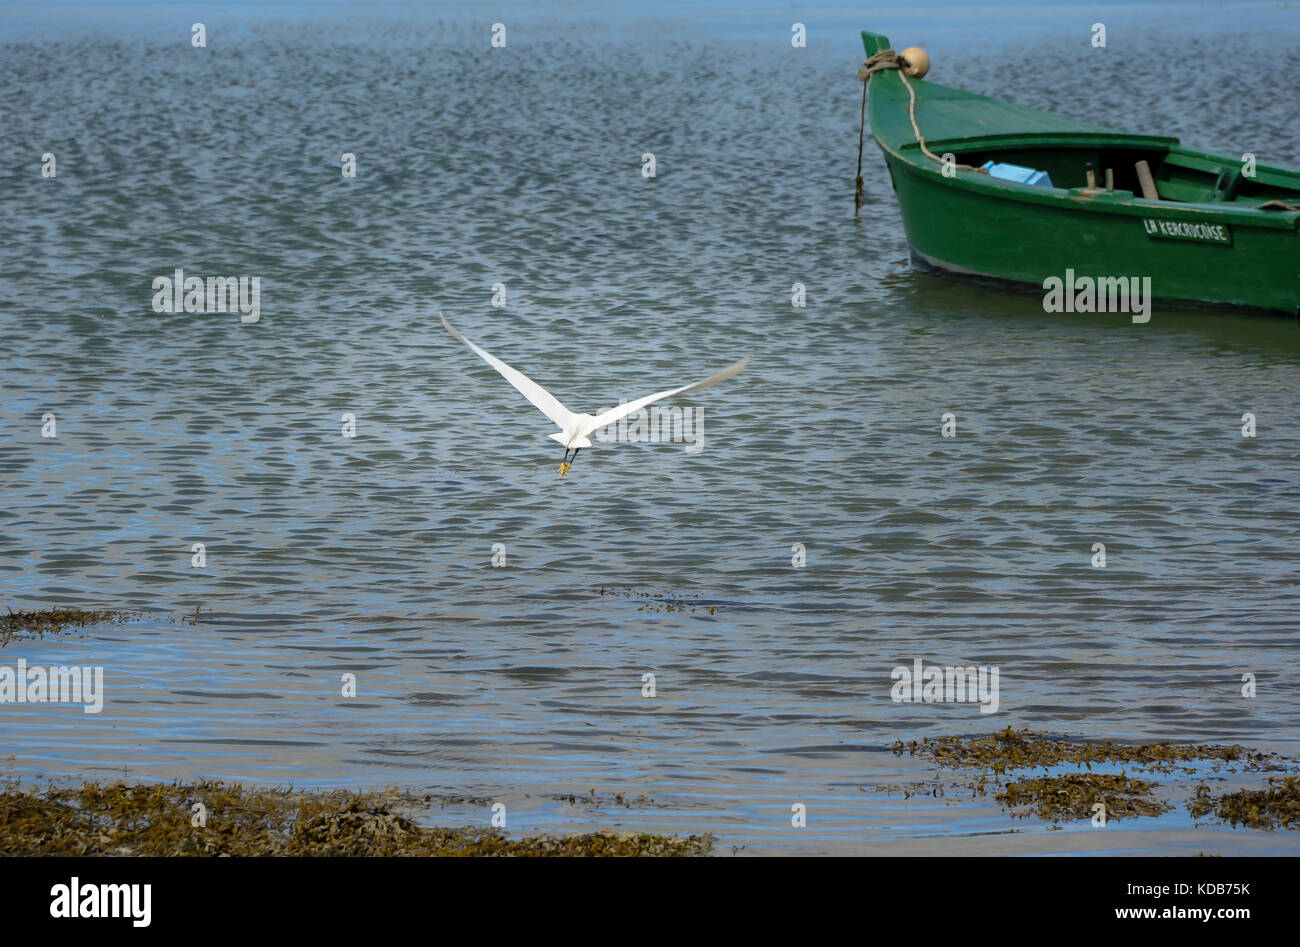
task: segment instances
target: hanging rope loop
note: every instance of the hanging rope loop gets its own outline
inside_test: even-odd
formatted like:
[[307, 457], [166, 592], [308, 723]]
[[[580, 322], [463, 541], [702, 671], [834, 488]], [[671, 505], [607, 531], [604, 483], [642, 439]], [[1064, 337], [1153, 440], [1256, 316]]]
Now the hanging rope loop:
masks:
[[[906, 73], [903, 62], [892, 48], [883, 50], [865, 60], [857, 72], [857, 79], [863, 83], [858, 155], [858, 169], [855, 181], [855, 215], [863, 200], [863, 183], [861, 171], [865, 123], [865, 108], [868, 82], [876, 74], [890, 69], [898, 70], [898, 74], [909, 94], [909, 117], [916, 140], [923, 154], [942, 165], [944, 161], [929, 149], [917, 123], [916, 114], [916, 93]], [[966, 164], [954, 163], [953, 168], [988, 173], [985, 169]]]

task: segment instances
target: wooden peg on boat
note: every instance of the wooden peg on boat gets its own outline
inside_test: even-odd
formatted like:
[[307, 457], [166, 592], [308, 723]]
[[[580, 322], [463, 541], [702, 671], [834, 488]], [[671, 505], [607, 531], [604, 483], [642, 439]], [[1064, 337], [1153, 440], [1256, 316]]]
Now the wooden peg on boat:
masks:
[[1159, 200], [1158, 192], [1147, 160], [1139, 160], [1135, 166], [1143, 198], [1150, 200]]

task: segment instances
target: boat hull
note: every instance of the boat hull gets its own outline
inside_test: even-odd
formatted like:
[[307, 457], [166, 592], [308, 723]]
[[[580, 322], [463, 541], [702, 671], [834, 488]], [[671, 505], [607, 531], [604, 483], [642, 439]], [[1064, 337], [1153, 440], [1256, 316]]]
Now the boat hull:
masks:
[[[1300, 311], [1300, 234], [1291, 229], [1212, 223], [1230, 242], [1162, 235], [1159, 223], [1196, 215], [1105, 206], [1093, 208], [1082, 198], [1077, 207], [1060, 207], [1020, 201], [953, 187], [941, 176], [937, 179], [886, 153], [908, 243], [929, 268], [1039, 286], [1052, 277], [1063, 279], [1069, 270], [1078, 278], [1149, 277], [1153, 299], [1169, 302], [1185, 301], [1269, 310], [1294, 315]], [[1195, 218], [1179, 229], [1195, 233]]]
[[[887, 69], [870, 76], [868, 110], [872, 135], [884, 156], [912, 253], [935, 269], [1046, 288], [1050, 279], [1150, 279], [1150, 299], [1169, 302], [1193, 302], [1300, 314], [1300, 170], [1260, 165], [1246, 172], [1237, 157], [1185, 149], [1176, 138], [1128, 132], [1017, 105], [917, 78], [905, 82], [897, 70]], [[977, 170], [989, 161], [1043, 171], [1047, 187], [1009, 181]], [[1115, 173], [1113, 190], [1089, 185], [1085, 169]], [[863, 32], [864, 47], [869, 56], [889, 48], [886, 36]], [[926, 154], [916, 136], [919, 127], [931, 154]]]

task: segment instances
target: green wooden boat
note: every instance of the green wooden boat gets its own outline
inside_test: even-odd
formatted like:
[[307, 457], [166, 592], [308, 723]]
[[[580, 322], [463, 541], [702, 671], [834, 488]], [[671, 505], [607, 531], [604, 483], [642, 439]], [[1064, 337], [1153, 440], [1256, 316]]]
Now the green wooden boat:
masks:
[[[886, 159], [915, 266], [1045, 287], [1047, 279], [1150, 277], [1150, 295], [1158, 300], [1243, 306], [1300, 315], [1300, 171], [1258, 164], [1252, 170], [1242, 157], [1207, 153], [1182, 147], [1176, 138], [1128, 133], [954, 89], [922, 78], [903, 78], [894, 67], [870, 75], [868, 112], [871, 131]], [[988, 162], [1048, 172], [1051, 186], [1012, 182], [978, 170]], [[861, 34], [868, 57], [890, 59], [888, 38], [865, 31]], [[916, 131], [936, 158], [951, 153], [953, 168], [925, 154]], [[915, 95], [916, 130], [911, 122], [909, 86]], [[1086, 184], [1089, 165], [1094, 170], [1096, 187]], [[1113, 173], [1113, 190], [1104, 186], [1108, 169]], [[1150, 172], [1143, 198], [1143, 173]]]

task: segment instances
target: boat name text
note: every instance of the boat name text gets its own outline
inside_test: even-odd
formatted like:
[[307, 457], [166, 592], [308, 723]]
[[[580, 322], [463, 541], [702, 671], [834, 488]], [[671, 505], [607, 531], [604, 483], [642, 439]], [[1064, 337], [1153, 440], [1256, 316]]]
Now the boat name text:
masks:
[[1149, 238], [1161, 238], [1178, 239], [1231, 245], [1231, 230], [1226, 225], [1184, 221], [1144, 218], [1142, 223]]

